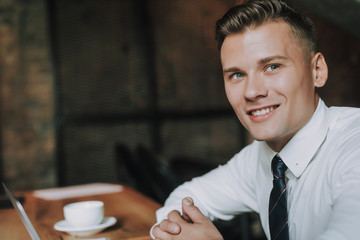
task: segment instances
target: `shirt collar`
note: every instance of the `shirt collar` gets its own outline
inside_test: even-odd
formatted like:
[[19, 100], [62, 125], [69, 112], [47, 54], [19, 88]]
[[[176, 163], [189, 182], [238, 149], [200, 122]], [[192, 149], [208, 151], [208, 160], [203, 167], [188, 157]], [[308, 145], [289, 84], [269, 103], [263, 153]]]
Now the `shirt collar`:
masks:
[[290, 140], [280, 152], [279, 154], [282, 160], [284, 161], [288, 168], [296, 177], [300, 177], [311, 160], [318, 150], [325, 139], [328, 131], [329, 125], [326, 115], [328, 114], [328, 109], [324, 103], [320, 98], [317, 108], [309, 122]]

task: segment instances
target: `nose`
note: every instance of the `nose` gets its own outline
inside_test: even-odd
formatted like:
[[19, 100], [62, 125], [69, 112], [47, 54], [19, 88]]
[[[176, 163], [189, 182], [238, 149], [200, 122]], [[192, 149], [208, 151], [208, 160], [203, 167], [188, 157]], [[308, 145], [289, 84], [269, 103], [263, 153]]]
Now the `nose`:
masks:
[[244, 96], [247, 101], [255, 101], [260, 98], [268, 96], [267, 95], [268, 91], [264, 81], [261, 77], [262, 76], [253, 76], [247, 78], [244, 94]]

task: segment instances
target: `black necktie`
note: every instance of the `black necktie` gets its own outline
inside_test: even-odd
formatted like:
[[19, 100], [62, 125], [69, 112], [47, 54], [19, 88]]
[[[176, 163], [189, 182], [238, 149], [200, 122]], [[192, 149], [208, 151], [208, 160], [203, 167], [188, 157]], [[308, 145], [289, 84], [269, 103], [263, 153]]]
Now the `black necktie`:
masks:
[[287, 167], [277, 154], [272, 160], [273, 182], [273, 188], [270, 195], [269, 208], [269, 224], [270, 230], [271, 240], [289, 240], [288, 225], [287, 202], [286, 192], [285, 173]]

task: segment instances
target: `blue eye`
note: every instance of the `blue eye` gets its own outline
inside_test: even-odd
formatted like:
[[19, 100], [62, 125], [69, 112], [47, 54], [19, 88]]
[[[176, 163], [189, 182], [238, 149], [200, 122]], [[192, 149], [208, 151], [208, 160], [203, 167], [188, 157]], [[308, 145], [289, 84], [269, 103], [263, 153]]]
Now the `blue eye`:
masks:
[[240, 73], [236, 73], [232, 75], [232, 78], [235, 79], [240, 79], [244, 77], [244, 74]]
[[273, 65], [271, 65], [266, 68], [266, 71], [274, 71], [279, 68], [279, 65], [275, 64]]

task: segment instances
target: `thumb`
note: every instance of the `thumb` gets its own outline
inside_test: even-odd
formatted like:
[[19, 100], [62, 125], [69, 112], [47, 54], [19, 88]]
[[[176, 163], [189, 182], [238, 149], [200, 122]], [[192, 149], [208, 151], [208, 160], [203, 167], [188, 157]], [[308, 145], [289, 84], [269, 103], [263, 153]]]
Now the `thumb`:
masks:
[[193, 199], [189, 197], [185, 197], [182, 202], [182, 206], [183, 216], [186, 221], [195, 223], [200, 222], [206, 221], [208, 220], [200, 211], [194, 204]]

